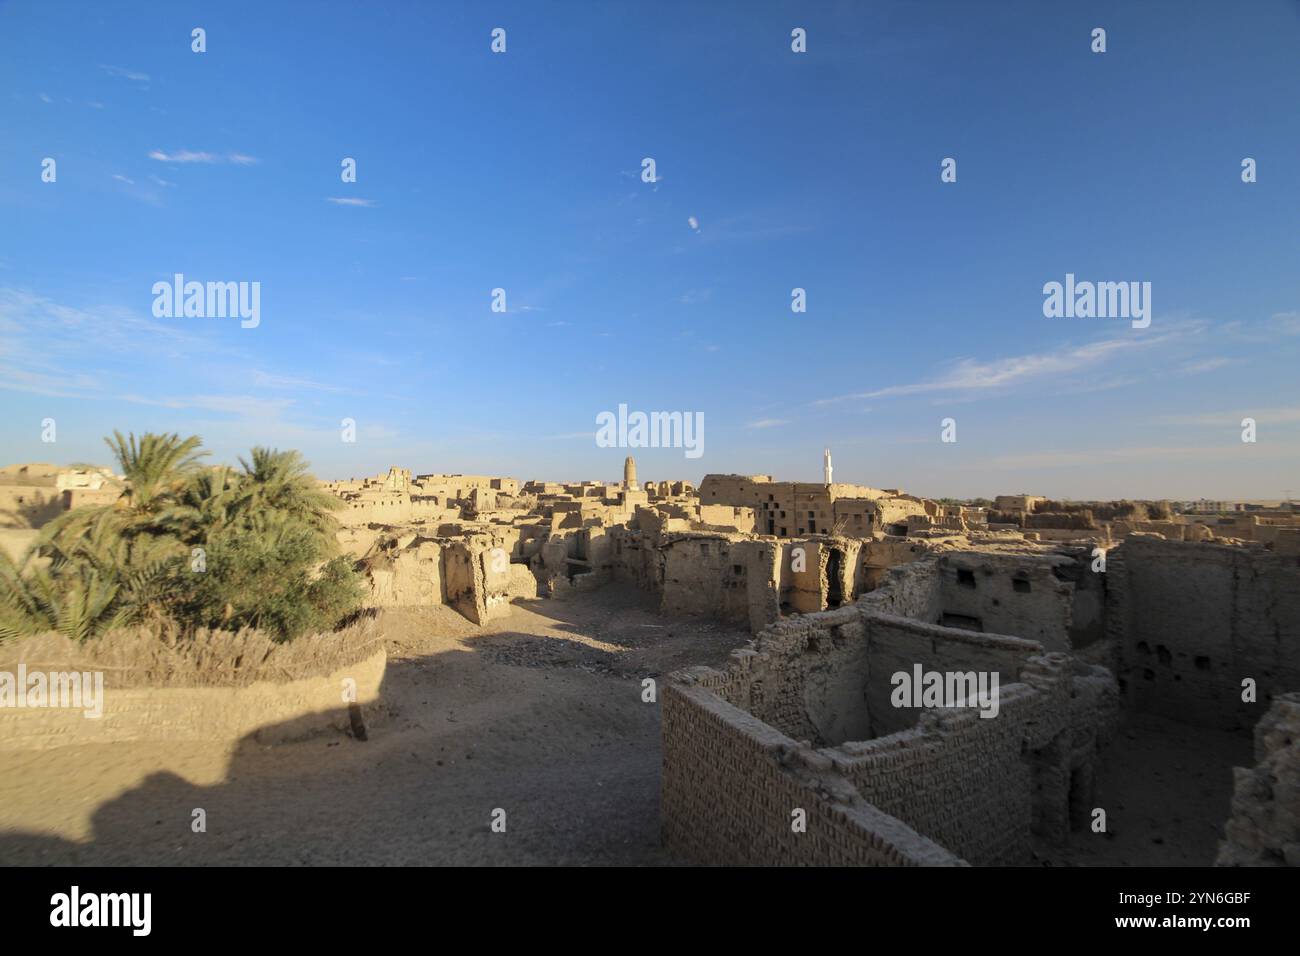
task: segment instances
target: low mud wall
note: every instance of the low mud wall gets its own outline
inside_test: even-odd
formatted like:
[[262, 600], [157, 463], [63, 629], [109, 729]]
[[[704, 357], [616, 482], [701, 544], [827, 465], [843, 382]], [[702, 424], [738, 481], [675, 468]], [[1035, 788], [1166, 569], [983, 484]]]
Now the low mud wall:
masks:
[[388, 658], [377, 622], [370, 620], [334, 633], [313, 635], [280, 645], [258, 631], [202, 632], [191, 639], [175, 640], [146, 629], [117, 632], [80, 644], [53, 633], [0, 645], [0, 752], [131, 741], [235, 743], [250, 736], [265, 744], [294, 739], [331, 729], [357, 731], [364, 727], [364, 715], [377, 704]]

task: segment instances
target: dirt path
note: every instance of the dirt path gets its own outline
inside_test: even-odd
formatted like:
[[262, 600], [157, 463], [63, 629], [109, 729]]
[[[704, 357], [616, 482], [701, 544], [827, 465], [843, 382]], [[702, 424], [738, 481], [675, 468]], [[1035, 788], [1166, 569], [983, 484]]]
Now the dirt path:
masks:
[[[513, 607], [510, 616], [480, 629], [443, 606], [385, 613], [390, 659], [383, 692], [389, 714], [371, 725], [368, 742], [332, 735], [268, 748], [246, 740], [233, 755], [220, 748], [184, 748], [115, 744], [0, 757], [0, 862], [12, 864], [650, 864], [668, 862], [659, 847], [660, 726], [658, 705], [641, 702], [641, 681], [689, 664], [721, 662], [748, 639], [747, 631], [716, 622], [663, 618], [654, 611], [654, 598], [633, 588], [613, 587], [565, 601], [534, 601]], [[506, 810], [507, 833], [492, 833], [489, 825], [494, 808]], [[191, 832], [192, 810], [206, 810], [207, 833]]]

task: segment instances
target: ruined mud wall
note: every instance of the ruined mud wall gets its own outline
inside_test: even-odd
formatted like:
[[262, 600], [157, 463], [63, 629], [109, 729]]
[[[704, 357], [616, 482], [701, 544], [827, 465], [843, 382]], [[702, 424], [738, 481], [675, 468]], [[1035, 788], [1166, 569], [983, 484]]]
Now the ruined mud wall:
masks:
[[[880, 613], [863, 613], [865, 639], [869, 647], [870, 669], [861, 675], [860, 694], [863, 708], [869, 716], [870, 736], [879, 737], [914, 727], [922, 712], [921, 708], [893, 706], [891, 698], [894, 688], [891, 678], [898, 671], [911, 674], [918, 663], [927, 671], [997, 673], [1000, 687], [1014, 683], [1029, 657], [1044, 652], [1041, 644], [1011, 636], [971, 632]], [[1001, 716], [983, 721], [997, 723]], [[847, 737], [840, 740], [866, 739]]]
[[[724, 671], [701, 669], [691, 686], [708, 689], [709, 710], [725, 727], [713, 730], [698, 714], [688, 733], [713, 735], [698, 747], [721, 749], [699, 758], [685, 729], [670, 730], [665, 709], [665, 768], [685, 753], [690, 769], [672, 782], [673, 798], [693, 812], [720, 799], [692, 788], [715, 787], [730, 795], [716, 813], [754, 815], [744, 794], [728, 791], [726, 777], [703, 782], [721, 766], [741, 760], [729, 748], [746, 749], [744, 769], [784, 796], [783, 783], [771, 784], [766, 763], [755, 769], [753, 736], [776, 742], [765, 751], [777, 764], [820, 773], [819, 786], [828, 792], [847, 784], [847, 793], [964, 859], [979, 864], [1023, 863], [1035, 833], [1062, 840], [1069, 831], [1072, 794], [1085, 802], [1090, 799], [1097, 752], [1114, 731], [1119, 699], [1113, 676], [1103, 668], [1071, 663], [1065, 654], [1044, 654], [1041, 644], [1016, 637], [940, 627], [926, 622], [936, 608], [938, 561], [928, 558], [892, 572], [888, 584], [849, 607], [780, 620], [761, 633], [750, 648], [736, 650]], [[926, 670], [999, 673], [998, 715], [983, 718], [975, 708], [923, 709], [893, 706], [894, 672], [911, 673], [918, 663]], [[714, 863], [736, 852], [706, 841]], [[791, 851], [775, 842], [766, 852], [779, 858]], [[915, 613], [919, 620], [878, 609]], [[670, 785], [665, 781], [666, 829]]]
[[[1185, 543], [1133, 536], [1107, 554], [1107, 629], [1119, 651], [1121, 688], [1130, 707], [1186, 722], [1225, 729], [1253, 728], [1274, 696], [1300, 687], [1300, 565], [1294, 557], [1278, 555], [1260, 548], [1204, 543]], [[1256, 703], [1242, 701], [1242, 680], [1252, 677], [1257, 687]]]
[[1255, 728], [1255, 768], [1234, 768], [1235, 783], [1230, 817], [1225, 827], [1225, 839], [1221, 842], [1216, 865], [1273, 865], [1300, 866], [1300, 693], [1288, 693], [1275, 698], [1271, 708]]
[[684, 535], [665, 538], [658, 549], [663, 562], [661, 609], [663, 613], [711, 616], [744, 623], [758, 628], [775, 619], [779, 611], [775, 577], [777, 544], [771, 541], [729, 539], [725, 537]]
[[1048, 650], [1069, 651], [1074, 585], [1054, 575], [1054, 567], [1065, 559], [1014, 555], [965, 553], [941, 556], [938, 562], [941, 612], [938, 622], [970, 627], [989, 632], [1013, 635], [1040, 642]]
[[259, 631], [203, 632], [184, 642], [172, 642], [146, 629], [110, 633], [81, 645], [55, 634], [37, 636], [0, 647], [0, 670], [16, 676], [21, 665], [28, 672], [103, 673], [102, 717], [87, 717], [84, 708], [0, 708], [0, 750], [22, 750], [125, 741], [226, 743], [232, 747], [250, 734], [265, 744], [331, 729], [347, 730], [377, 702], [386, 667], [386, 650], [376, 622], [368, 621], [334, 633], [306, 636], [281, 644]]
[[843, 746], [842, 750], [852, 755], [843, 767], [864, 798], [975, 865], [1008, 865], [1024, 862], [1030, 852], [1034, 818], [1034, 771], [1022, 752], [1044, 748], [1065, 726], [1069, 699], [1058, 694], [1047, 695], [1023, 683], [1002, 686], [1000, 712], [996, 718], [981, 718], [975, 709], [927, 710], [916, 726], [884, 738]]
[[418, 540], [403, 548], [368, 559], [362, 566], [362, 576], [369, 588], [368, 604], [379, 607], [416, 605], [431, 605], [447, 603], [442, 574], [442, 548], [436, 541]]
[[611, 575], [616, 580], [631, 583], [645, 590], [662, 594], [663, 584], [663, 563], [659, 556], [657, 545], [658, 535], [648, 532], [619, 528], [609, 530], [611, 545]]
[[[862, 608], [929, 622], [938, 620], [940, 612], [940, 595], [937, 556], [926, 556], [914, 560], [909, 563], [882, 568], [883, 576], [877, 588], [858, 598], [857, 604]], [[867, 545], [873, 560], [892, 560], [892, 553], [887, 551], [883, 557], [877, 553], [878, 542]]]
[[[663, 841], [670, 853], [685, 860], [706, 864], [751, 865], [961, 865], [961, 859], [860, 799], [843, 780], [830, 773], [830, 761], [718, 698], [706, 687], [683, 683], [666, 685], [663, 700], [664, 765], [662, 779]], [[806, 832], [796, 832], [792, 825], [796, 809], [806, 813]]]

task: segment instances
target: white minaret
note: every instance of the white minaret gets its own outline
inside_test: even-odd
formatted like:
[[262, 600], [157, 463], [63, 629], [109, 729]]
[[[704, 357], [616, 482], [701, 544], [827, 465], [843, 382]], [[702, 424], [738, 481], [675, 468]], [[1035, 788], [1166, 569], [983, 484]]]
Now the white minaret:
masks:
[[824, 483], [829, 487], [832, 483], [832, 475], [833, 469], [830, 448], [824, 449]]

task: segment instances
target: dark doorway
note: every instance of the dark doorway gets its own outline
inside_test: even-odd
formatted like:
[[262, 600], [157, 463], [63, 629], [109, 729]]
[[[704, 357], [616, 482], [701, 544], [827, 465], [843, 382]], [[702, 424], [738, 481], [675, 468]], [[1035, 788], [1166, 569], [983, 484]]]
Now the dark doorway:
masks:
[[844, 598], [842, 586], [842, 570], [844, 562], [843, 552], [839, 549], [831, 548], [826, 568], [828, 588], [827, 598], [828, 608], [838, 608], [843, 602]]

